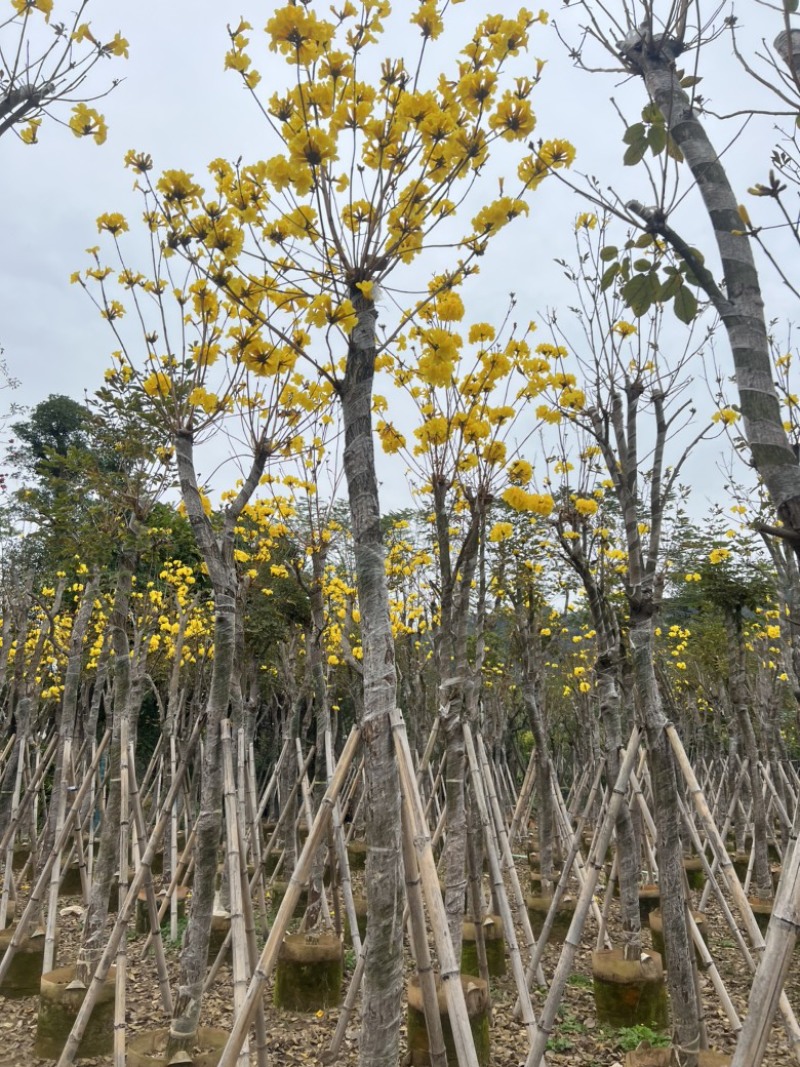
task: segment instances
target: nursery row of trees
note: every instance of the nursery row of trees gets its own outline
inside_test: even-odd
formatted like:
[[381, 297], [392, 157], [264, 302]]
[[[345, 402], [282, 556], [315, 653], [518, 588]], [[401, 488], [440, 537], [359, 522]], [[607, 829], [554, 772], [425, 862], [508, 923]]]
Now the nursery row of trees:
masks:
[[[572, 288], [569, 307], [526, 326], [514, 299], [493, 321], [473, 321], [466, 308], [497, 233], [524, 222], [543, 182], [565, 181], [575, 151], [566, 139], [531, 140], [543, 64], [527, 59], [529, 39], [548, 19], [524, 10], [479, 21], [447, 76], [427, 75], [451, 5], [416, 4], [410, 21], [421, 36], [417, 60], [373, 57], [392, 13], [386, 0], [363, 0], [323, 14], [311, 4], [278, 7], [265, 27], [269, 48], [286, 60], [286, 75], [266, 85], [252, 58], [251, 25], [231, 26], [225, 65], [240, 76], [277, 154], [253, 161], [213, 159], [206, 186], [181, 169], [158, 173], [145, 150], [127, 153], [143, 213], [137, 223], [114, 211], [97, 218], [100, 242], [72, 278], [108, 325], [114, 361], [90, 405], [53, 396], [14, 426], [23, 484], [9, 513], [0, 665], [11, 748], [1, 788], [10, 797], [28, 746], [44, 739], [50, 718], [59, 737], [51, 797], [67, 790], [70, 761], [85, 737], [87, 760], [102, 721], [112, 727], [112, 761], [126, 761], [128, 735], [145, 751], [158, 730], [175, 775], [177, 745], [203, 716], [193, 897], [171, 1030], [171, 1051], [191, 1040], [198, 1026], [216, 882], [224, 788], [220, 732], [229, 716], [268, 764], [279, 737], [316, 736], [318, 787], [331, 775], [322, 741], [342, 718], [359, 723], [364, 753], [369, 933], [364, 972], [361, 1061], [396, 1064], [402, 971], [401, 793], [392, 726], [398, 706], [421, 750], [434, 717], [446, 750], [447, 820], [444, 908], [456, 960], [460, 954], [470, 803], [465, 774], [469, 729], [479, 723], [497, 762], [521, 775], [527, 746], [536, 745], [541, 823], [547, 825], [551, 755], [588, 759], [603, 747], [613, 783], [634, 707], [646, 739], [652, 777], [677, 1056], [695, 1067], [699, 1021], [684, 908], [679, 823], [665, 703], [696, 755], [739, 744], [751, 767], [794, 751], [800, 674], [797, 616], [800, 470], [792, 441], [797, 405], [790, 386], [792, 354], [774, 350], [751, 244], [762, 241], [708, 138], [697, 76], [678, 68], [708, 30], [688, 4], [580, 5], [583, 43], [572, 52], [582, 66], [592, 45], [605, 46], [618, 69], [643, 81], [647, 104], [624, 132], [625, 163], [647, 167], [653, 204], [610, 200], [596, 181], [584, 188], [593, 205], [575, 220], [575, 252], [560, 263]], [[732, 435], [760, 477], [765, 499], [756, 506], [737, 494], [695, 528], [687, 519], [690, 460], [723, 432]], [[0, 85], [20, 136], [31, 142], [60, 94], [33, 88], [46, 66], [16, 66]], [[374, 441], [408, 468], [417, 505], [402, 515], [382, 516]], [[91, 895], [77, 977], [87, 985], [101, 952], [113, 860], [106, 860]], [[712, 419], [697, 415], [697, 369], [723, 331], [734, 357], [735, 378], [711, 372]], [[672, 219], [687, 186], [702, 195], [716, 244], [700, 252]], [[626, 956], [640, 954], [634, 849], [620, 865]], [[796, 170], [790, 141], [755, 194], [770, 199], [795, 237], [783, 195]], [[14, 14], [0, 28], [22, 43], [36, 19], [51, 19], [52, 0], [13, 1]], [[790, 5], [785, 8], [780, 86], [781, 105], [797, 110]], [[90, 42], [90, 60], [126, 51], [121, 37], [105, 47], [79, 24], [55, 31], [66, 52]], [[199, 474], [228, 449], [239, 472], [223, 488]], [[39, 840], [40, 863], [53, 849], [62, 804], [53, 802]], [[633, 833], [624, 803], [615, 825], [621, 853]], [[774, 937], [764, 956], [766, 974], [792, 939]], [[108, 801], [103, 826], [109, 857], [117, 844]], [[76, 130], [96, 136], [103, 120], [93, 111]], [[485, 192], [492, 165], [503, 171], [497, 196]], [[758, 723], [748, 713], [748, 694], [760, 695]], [[759, 858], [758, 892], [772, 890]], [[16, 540], [20, 518], [36, 531]], [[792, 273], [771, 255], [787, 286]], [[336, 503], [342, 475], [348, 504]]]

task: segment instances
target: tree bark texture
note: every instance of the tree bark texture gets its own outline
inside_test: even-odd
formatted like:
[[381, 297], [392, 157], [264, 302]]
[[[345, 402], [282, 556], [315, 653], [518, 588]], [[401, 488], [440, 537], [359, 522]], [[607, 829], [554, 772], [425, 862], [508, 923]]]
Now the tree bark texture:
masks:
[[404, 894], [401, 861], [401, 812], [399, 776], [395, 760], [390, 720], [396, 704], [396, 677], [393, 636], [391, 627], [372, 430], [372, 390], [376, 352], [374, 331], [377, 314], [374, 304], [353, 287], [351, 297], [359, 320], [349, 339], [345, 376], [339, 384], [345, 435], [344, 459], [354, 544], [356, 576], [362, 630], [364, 711], [362, 732], [365, 758], [366, 876], [369, 929], [364, 976], [360, 1061], [363, 1067], [397, 1067], [402, 999], [402, 913]]
[[651, 100], [659, 107], [673, 140], [680, 149], [698, 187], [711, 222], [723, 269], [726, 293], [709, 293], [726, 329], [731, 345], [745, 433], [756, 469], [766, 485], [781, 521], [794, 533], [800, 535], [800, 467], [783, 426], [770, 355], [761, 289], [749, 239], [742, 231], [743, 224], [728, 176], [679, 80], [675, 60], [681, 48], [672, 37], [636, 31], [627, 40], [621, 56], [630, 69], [642, 77]]
[[657, 835], [657, 850], [665, 947], [667, 956], [667, 979], [673, 1017], [673, 1040], [680, 1067], [697, 1067], [697, 1055], [699, 1048], [700, 1026], [694, 976], [694, 954], [686, 919], [682, 846], [679, 834], [680, 821], [677, 782], [671, 748], [665, 730], [666, 720], [662, 710], [654, 666], [653, 622], [651, 617], [638, 618], [632, 617], [629, 634], [633, 674], [639, 713], [644, 725], [652, 783]]

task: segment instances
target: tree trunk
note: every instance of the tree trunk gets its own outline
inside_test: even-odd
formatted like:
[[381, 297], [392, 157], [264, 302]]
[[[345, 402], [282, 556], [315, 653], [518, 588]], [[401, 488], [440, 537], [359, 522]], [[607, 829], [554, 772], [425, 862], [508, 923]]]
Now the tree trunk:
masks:
[[664, 938], [667, 957], [667, 978], [673, 1018], [673, 1040], [680, 1067], [696, 1067], [700, 1036], [700, 1026], [694, 976], [694, 954], [687, 926], [684, 890], [683, 857], [679, 832], [678, 789], [671, 748], [665, 731], [666, 719], [662, 710], [654, 666], [653, 625], [651, 617], [632, 616], [629, 633], [633, 676], [639, 712], [645, 728], [653, 791]]
[[127, 632], [129, 605], [135, 559], [129, 554], [120, 561], [111, 616], [109, 622], [114, 653], [114, 684], [112, 733], [107, 777], [109, 784], [100, 836], [98, 854], [94, 867], [88, 907], [85, 915], [82, 939], [76, 963], [76, 980], [88, 987], [96, 964], [102, 954], [105, 943], [105, 927], [113, 878], [118, 862], [121, 807], [120, 770], [121, 759], [120, 740], [121, 719], [128, 711], [131, 689], [129, 644]]
[[682, 46], [668, 35], [650, 35], [647, 31], [633, 30], [623, 45], [621, 56], [631, 70], [643, 77], [649, 96], [662, 112], [670, 134], [682, 152], [703, 199], [714, 233], [724, 272], [725, 294], [717, 289], [707, 272], [702, 275], [710, 285], [706, 288], [725, 327], [731, 345], [745, 433], [752, 455], [753, 463], [767, 487], [780, 519], [794, 534], [800, 534], [800, 465], [785, 431], [775, 385], [759, 280], [748, 236], [743, 234], [737, 201], [724, 168], [678, 79], [675, 60]]
[[373, 442], [371, 408], [375, 358], [375, 306], [354, 287], [350, 295], [359, 320], [350, 337], [345, 375], [339, 386], [345, 434], [344, 460], [354, 543], [356, 575], [363, 642], [363, 740], [365, 757], [366, 857], [366, 879], [369, 925], [364, 978], [360, 1061], [363, 1067], [396, 1067], [399, 1056], [399, 1030], [402, 1007], [402, 911], [404, 896], [401, 861], [400, 787], [389, 718], [396, 704], [396, 678], [393, 635], [391, 628]]

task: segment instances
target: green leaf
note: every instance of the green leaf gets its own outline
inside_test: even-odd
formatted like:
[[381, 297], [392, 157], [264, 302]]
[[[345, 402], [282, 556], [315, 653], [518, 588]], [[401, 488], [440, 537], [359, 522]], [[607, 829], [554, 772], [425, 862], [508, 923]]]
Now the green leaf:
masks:
[[681, 79], [680, 83], [681, 87], [685, 88], [689, 88], [700, 83], [703, 77], [691, 75], [685, 77]]
[[665, 303], [674, 297], [682, 286], [682, 280], [679, 273], [673, 271], [665, 280], [661, 285], [658, 298], [660, 302]]
[[642, 136], [641, 140], [635, 142], [630, 145], [624, 154], [623, 161], [624, 165], [629, 166], [635, 165], [642, 160], [647, 150], [648, 144], [646, 138]]
[[600, 291], [603, 292], [608, 289], [613, 282], [619, 272], [619, 263], [615, 262], [603, 273], [600, 282]]
[[602, 262], [607, 262], [618, 257], [618, 248], [615, 246], [606, 246], [600, 250], [599, 257]]
[[667, 137], [666, 129], [664, 125], [652, 125], [648, 132], [648, 142], [653, 155], [659, 155], [665, 148]]
[[680, 163], [684, 161], [684, 157], [681, 150], [674, 140], [671, 134], [667, 134], [666, 143], [666, 150], [669, 157]]
[[642, 139], [645, 134], [645, 128], [643, 123], [637, 123], [627, 128], [623, 136], [623, 143], [630, 145]]
[[636, 274], [622, 287], [622, 296], [630, 310], [637, 318], [645, 314], [653, 302], [652, 281], [652, 274]]
[[646, 272], [650, 270], [652, 266], [650, 259], [641, 258], [633, 262], [634, 269], [639, 272]]
[[691, 323], [697, 314], [698, 305], [695, 296], [687, 286], [682, 285], [676, 294], [673, 301], [673, 308], [677, 318], [681, 321], [687, 324]]
[[800, 0], [784, 0], [784, 7], [787, 12], [791, 14], [797, 12]]
[[647, 248], [652, 246], [654, 242], [654, 238], [652, 234], [646, 233], [639, 236], [634, 243], [634, 247], [641, 249]]
[[651, 124], [664, 125], [664, 118], [658, 105], [651, 102], [646, 105], [642, 110], [642, 118], [644, 122]]

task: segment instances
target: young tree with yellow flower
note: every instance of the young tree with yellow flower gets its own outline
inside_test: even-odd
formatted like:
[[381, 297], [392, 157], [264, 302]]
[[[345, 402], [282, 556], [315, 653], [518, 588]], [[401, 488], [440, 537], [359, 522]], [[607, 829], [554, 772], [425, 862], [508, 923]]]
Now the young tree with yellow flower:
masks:
[[[292, 373], [293, 360], [287, 361], [263, 339], [261, 326], [236, 302], [217, 295], [199, 263], [184, 264], [166, 240], [162, 245], [158, 228], [161, 218], [151, 204], [146, 215], [151, 227], [152, 249], [150, 277], [127, 265], [121, 237], [129, 227], [121, 214], [106, 214], [98, 219], [98, 229], [109, 237], [118, 263], [116, 272], [101, 263], [99, 249], [90, 250], [95, 264], [73, 278], [85, 288], [120, 344], [107, 386], [131, 394], [163, 429], [171, 443], [156, 450], [165, 463], [174, 456], [183, 505], [207, 570], [214, 597], [214, 655], [205, 708], [207, 744], [204, 749], [191, 916], [181, 958], [181, 977], [170, 1034], [173, 1051], [192, 1040], [198, 1024], [215, 890], [222, 790], [222, 765], [219, 737], [220, 723], [228, 714], [233, 694], [239, 600], [236, 548], [237, 527], [271, 457], [296, 454], [303, 446], [303, 407], [293, 398], [313, 396], [315, 387]], [[194, 450], [221, 426], [235, 425], [244, 442], [243, 475], [216, 520], [212, 520], [210, 503], [199, 481]], [[229, 246], [209, 236], [208, 251], [213, 263], [220, 256], [220, 270]], [[122, 320], [129, 308], [135, 323], [129, 330]]]
[[[406, 388], [420, 415], [413, 448], [402, 448], [403, 439], [392, 423], [381, 420], [377, 429], [386, 449], [403, 453], [418, 484], [417, 494], [430, 503], [438, 570], [436, 585], [438, 623], [434, 638], [439, 686], [439, 721], [446, 744], [447, 820], [445, 904], [452, 941], [459, 957], [467, 880], [467, 841], [466, 766], [462, 723], [477, 720], [483, 662], [486, 583], [484, 560], [487, 520], [494, 500], [504, 490], [526, 484], [531, 478], [531, 466], [515, 457], [522, 437], [528, 438], [532, 429], [523, 421], [529, 404], [543, 385], [542, 361], [532, 353], [526, 334], [521, 337], [511, 324], [512, 305], [499, 331], [489, 323], [472, 323], [462, 337], [463, 302], [457, 291], [441, 290], [439, 278], [430, 283], [434, 297], [419, 313], [419, 322], [408, 330], [409, 353], [398, 357], [395, 384]], [[468, 655], [470, 622], [476, 620], [474, 663]], [[503, 536], [502, 523], [487, 534], [491, 540]]]
[[[551, 323], [563, 368], [558, 390], [553, 393], [553, 409], [561, 419], [578, 426], [595, 445], [608, 477], [607, 491], [616, 499], [624, 529], [625, 573], [621, 575], [628, 610], [627, 645], [638, 716], [644, 729], [653, 788], [662, 905], [675, 1046], [686, 1052], [688, 1065], [698, 1046], [699, 1022], [691, 944], [685, 918], [682, 855], [675, 769], [655, 669], [654, 620], [660, 608], [664, 582], [662, 548], [665, 524], [681, 470], [692, 447], [708, 432], [704, 429], [685, 445], [670, 466], [667, 457], [668, 443], [686, 430], [691, 417], [691, 403], [686, 398], [689, 362], [697, 350], [691, 341], [669, 361], [661, 356], [659, 338], [664, 306], [657, 303], [635, 328], [621, 318], [625, 305], [624, 280], [617, 280], [600, 294], [595, 280], [601, 274], [602, 254], [597, 234], [585, 222], [578, 227], [579, 266], [566, 269], [576, 290], [575, 335], [559, 321]], [[563, 506], [573, 514], [561, 535], [578, 541], [597, 510], [597, 498], [566, 491]], [[659, 259], [658, 247], [641, 248], [642, 259]], [[607, 239], [604, 225], [600, 226], [600, 241]], [[560, 461], [567, 472], [568, 456]]]
[[[539, 75], [514, 78], [506, 70], [527, 47], [531, 26], [546, 18], [526, 12], [485, 18], [467, 39], [450, 79], [425, 70], [450, 4], [414, 3], [410, 21], [422, 38], [416, 59], [371, 58], [392, 13], [388, 0], [364, 0], [321, 15], [315, 3], [279, 7], [266, 24], [269, 48], [287, 61], [287, 86], [264, 91], [249, 52], [248, 23], [232, 27], [226, 65], [240, 74], [275, 141], [277, 154], [262, 162], [234, 166], [219, 160], [212, 166], [213, 194], [206, 194], [189, 175], [171, 172], [150, 188], [159, 195], [156, 218], [165, 242], [193, 259], [258, 328], [262, 345], [243, 343], [242, 359], [254, 365], [302, 358], [331, 386], [342, 406], [345, 443], [343, 458], [350, 502], [363, 641], [364, 743], [366, 747], [368, 871], [370, 935], [365, 974], [361, 1058], [373, 1067], [396, 1062], [401, 980], [400, 798], [388, 725], [396, 703], [396, 683], [372, 439], [371, 394], [375, 372], [391, 362], [386, 342], [376, 338], [378, 296], [434, 243], [460, 249], [438, 288], [442, 291], [461, 284], [501, 227], [528, 210], [523, 195], [541, 182], [552, 168], [569, 164], [574, 150], [565, 141], [546, 142], [521, 153], [515, 191], [495, 197], [463, 225], [458, 208], [472, 192], [495, 143], [526, 143], [535, 125], [530, 99]], [[433, 356], [444, 364], [452, 362], [445, 349]], [[133, 156], [130, 162], [145, 174], [142, 157]]]

